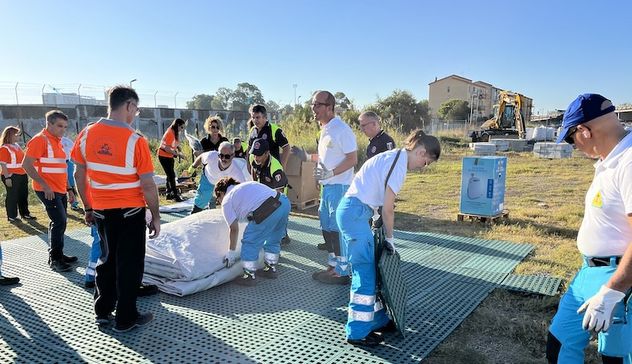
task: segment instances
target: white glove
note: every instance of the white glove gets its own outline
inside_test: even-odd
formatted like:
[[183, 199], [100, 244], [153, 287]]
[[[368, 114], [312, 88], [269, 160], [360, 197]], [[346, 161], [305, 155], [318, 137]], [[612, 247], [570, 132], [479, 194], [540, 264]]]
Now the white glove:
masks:
[[235, 260], [236, 261], [238, 257], [236, 251], [232, 250], [229, 250], [225, 256], [223, 260], [225, 267], [228, 268], [235, 264]]
[[612, 317], [612, 312], [616, 304], [625, 297], [625, 293], [611, 289], [603, 285], [597, 294], [586, 301], [577, 311], [578, 314], [582, 312], [586, 311], [584, 316], [582, 325], [585, 330], [593, 330], [597, 333], [603, 331], [607, 331], [611, 323]]
[[319, 162], [317, 167], [314, 170], [313, 177], [314, 175], [315, 179], [319, 181], [328, 179], [334, 176], [334, 174], [333, 170], [328, 170], [323, 164]]
[[384, 247], [388, 252], [390, 254], [392, 254], [396, 252], [396, 249], [393, 240], [395, 239], [391, 238], [385, 238], [385, 242]]

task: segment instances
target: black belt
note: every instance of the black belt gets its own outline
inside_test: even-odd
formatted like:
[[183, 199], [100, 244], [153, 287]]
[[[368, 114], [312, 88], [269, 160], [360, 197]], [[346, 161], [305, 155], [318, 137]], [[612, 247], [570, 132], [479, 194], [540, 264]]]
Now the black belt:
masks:
[[281, 204], [279, 200], [281, 194], [277, 191], [275, 197], [270, 197], [263, 202], [259, 207], [247, 216], [247, 221], [255, 221], [257, 224], [260, 223], [273, 213]]
[[612, 257], [585, 257], [585, 260], [589, 267], [611, 266], [611, 258], [615, 258], [615, 266], [616, 266], [620, 263], [621, 257], [622, 256], [614, 256]]

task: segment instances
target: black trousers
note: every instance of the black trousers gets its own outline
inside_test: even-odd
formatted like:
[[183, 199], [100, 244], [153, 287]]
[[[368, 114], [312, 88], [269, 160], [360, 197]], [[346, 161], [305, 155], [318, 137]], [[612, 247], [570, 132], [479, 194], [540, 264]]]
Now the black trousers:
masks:
[[36, 191], [36, 195], [44, 205], [48, 216], [50, 220], [48, 232], [49, 246], [49, 260], [61, 260], [63, 257], [64, 239], [67, 223], [67, 194], [63, 194], [55, 192], [52, 200], [46, 199], [44, 192]]
[[166, 190], [167, 194], [171, 193], [172, 194], [177, 195], [176, 184], [175, 162], [175, 158], [171, 158], [159, 156], [159, 161], [164, 170], [167, 177], [166, 184]]
[[28, 176], [25, 174], [17, 174], [13, 173], [11, 177], [12, 185], [11, 187], [6, 186], [5, 178], [2, 174], [1, 178], [6, 188], [7, 194], [6, 193], [5, 205], [8, 218], [16, 218], [18, 215], [18, 209], [21, 216], [26, 216], [30, 215], [28, 207]]
[[134, 321], [138, 315], [136, 304], [138, 290], [141, 284], [144, 270], [144, 262], [146, 238], [145, 208], [124, 208], [118, 209], [95, 210], [94, 214], [100, 239], [101, 255], [100, 259], [102, 263], [96, 267], [95, 313], [99, 317], [104, 317], [116, 310], [116, 322], [121, 325], [125, 325]]

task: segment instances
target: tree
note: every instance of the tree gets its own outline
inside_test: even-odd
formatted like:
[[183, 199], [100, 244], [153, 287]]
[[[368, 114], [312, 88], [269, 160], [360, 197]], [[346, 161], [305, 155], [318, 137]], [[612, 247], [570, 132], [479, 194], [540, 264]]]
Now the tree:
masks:
[[232, 110], [247, 111], [251, 104], [265, 104], [265, 101], [261, 91], [257, 86], [249, 83], [239, 83], [235, 89], [230, 96], [228, 104], [232, 107]]
[[336, 92], [334, 95], [336, 102], [336, 108], [339, 109], [344, 112], [344, 111], [355, 108], [353, 104], [343, 92]]
[[186, 105], [188, 109], [195, 109], [208, 110], [212, 109], [212, 102], [214, 98], [212, 95], [204, 94], [195, 95], [190, 101], [187, 101]]
[[430, 121], [428, 101], [424, 100], [418, 102], [410, 92], [401, 90], [395, 90], [391, 95], [383, 99], [379, 99], [376, 103], [368, 106], [365, 111], [375, 111], [381, 118], [384, 123], [403, 132], [407, 132], [414, 129], [423, 127], [425, 121]]
[[265, 102], [265, 105], [268, 112], [277, 112], [281, 110], [281, 108], [277, 103], [272, 100], [269, 100]]
[[441, 104], [437, 112], [441, 119], [446, 120], [466, 120], [470, 113], [470, 108], [468, 102], [461, 100], [452, 99], [448, 100]]

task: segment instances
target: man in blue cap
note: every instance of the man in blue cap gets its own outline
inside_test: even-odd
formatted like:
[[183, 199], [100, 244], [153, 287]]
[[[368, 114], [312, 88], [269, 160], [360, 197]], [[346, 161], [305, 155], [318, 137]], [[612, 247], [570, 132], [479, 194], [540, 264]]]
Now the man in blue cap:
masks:
[[592, 332], [598, 333], [598, 348], [604, 363], [632, 363], [632, 314], [627, 307], [632, 281], [632, 136], [627, 133], [614, 112], [615, 108], [609, 99], [597, 94], [584, 94], [579, 96], [570, 104], [563, 117], [562, 130], [556, 142], [566, 141], [590, 157], [596, 159], [594, 179], [586, 195], [584, 216], [577, 238], [577, 246], [583, 257], [583, 265], [573, 280], [568, 290], [560, 300], [558, 310], [550, 326], [547, 344], [547, 358], [550, 363], [584, 363], [584, 349], [588, 343]]

